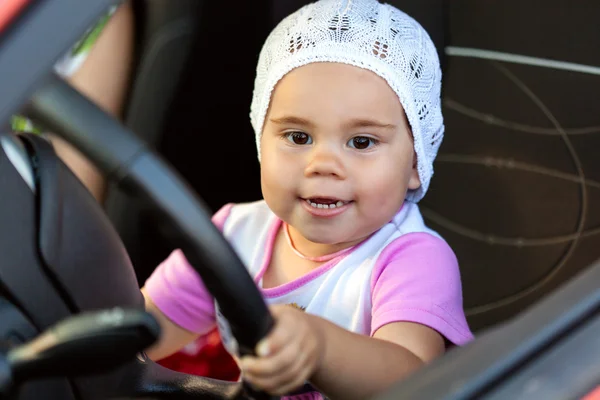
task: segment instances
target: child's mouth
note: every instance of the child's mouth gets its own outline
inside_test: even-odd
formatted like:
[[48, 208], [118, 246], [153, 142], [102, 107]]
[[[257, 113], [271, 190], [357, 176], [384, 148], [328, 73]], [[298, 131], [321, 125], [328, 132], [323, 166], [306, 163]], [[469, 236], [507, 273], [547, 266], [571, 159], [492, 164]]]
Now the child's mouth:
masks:
[[352, 201], [345, 201], [333, 198], [307, 198], [309, 199], [302, 199], [307, 202], [311, 207], [321, 209], [333, 209], [342, 207], [350, 203]]

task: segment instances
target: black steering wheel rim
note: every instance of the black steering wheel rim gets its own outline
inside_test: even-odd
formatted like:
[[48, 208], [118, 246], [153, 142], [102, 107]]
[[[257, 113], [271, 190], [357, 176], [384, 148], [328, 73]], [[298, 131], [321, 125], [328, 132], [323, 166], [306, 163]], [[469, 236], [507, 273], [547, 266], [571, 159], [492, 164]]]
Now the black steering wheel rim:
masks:
[[[111, 181], [128, 191], [149, 201], [164, 222], [166, 229], [199, 275], [219, 306], [220, 311], [228, 321], [241, 354], [253, 354], [257, 343], [266, 336], [273, 324], [273, 319], [259, 290], [242, 262], [229, 243], [211, 221], [210, 214], [203, 202], [176, 172], [139, 138], [61, 79], [53, 75], [34, 94], [25, 108], [25, 114], [49, 130], [61, 136], [90, 159], [105, 175]], [[269, 398], [263, 393], [257, 393], [248, 388], [254, 398]]]

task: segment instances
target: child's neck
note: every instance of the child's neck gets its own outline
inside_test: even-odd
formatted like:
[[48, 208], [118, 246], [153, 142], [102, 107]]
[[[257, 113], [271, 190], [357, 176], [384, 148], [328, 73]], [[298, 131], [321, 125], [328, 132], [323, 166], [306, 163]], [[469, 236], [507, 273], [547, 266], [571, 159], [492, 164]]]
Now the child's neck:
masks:
[[346, 243], [332, 244], [325, 244], [312, 242], [301, 235], [297, 230], [283, 222], [282, 224], [282, 228], [288, 244], [298, 257], [307, 260], [317, 262], [325, 262], [342, 254], [350, 250], [363, 239]]
[[[312, 271], [318, 268], [327, 262], [313, 261], [300, 257], [294, 252], [294, 248], [290, 246], [286, 236], [285, 224], [282, 225], [277, 234], [268, 268], [266, 270], [262, 278], [262, 288], [266, 289], [278, 287], [296, 280], [308, 274]], [[322, 251], [327, 249], [318, 249]], [[319, 253], [310, 253], [314, 255]]]
[[[298, 279], [302, 277], [336, 257], [335, 254], [342, 255], [352, 250], [352, 248], [364, 239], [354, 242], [331, 245], [311, 242], [305, 238], [297, 231], [293, 227], [289, 227], [283, 222], [276, 237], [272, 254], [269, 264], [262, 279], [262, 287], [266, 289], [277, 287]], [[286, 228], [289, 228], [289, 239], [286, 234]]]

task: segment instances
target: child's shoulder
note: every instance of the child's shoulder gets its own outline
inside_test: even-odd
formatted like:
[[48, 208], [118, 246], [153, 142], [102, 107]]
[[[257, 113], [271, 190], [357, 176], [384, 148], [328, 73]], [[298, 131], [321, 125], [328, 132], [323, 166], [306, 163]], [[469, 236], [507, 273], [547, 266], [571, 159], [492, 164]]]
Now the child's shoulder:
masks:
[[223, 206], [213, 217], [213, 221], [219, 228], [222, 232], [226, 229], [238, 228], [242, 226], [264, 226], [274, 221], [276, 217], [263, 199], [258, 201], [241, 203], [230, 203]]
[[383, 265], [400, 262], [412, 265], [420, 265], [426, 267], [421, 270], [434, 268], [448, 271], [452, 273], [457, 270], [458, 264], [456, 256], [452, 248], [440, 234], [426, 225], [417, 204], [406, 202], [400, 211], [387, 226], [389, 234], [378, 259], [378, 265]]
[[402, 321], [409, 321], [427, 326], [439, 332], [452, 343], [462, 345], [473, 338], [464, 314], [461, 275], [458, 260], [450, 245], [436, 232], [427, 227], [417, 205], [413, 203], [405, 203], [401, 211], [385, 227], [385, 243], [375, 260], [370, 282], [372, 307], [372, 333], [387, 323]]
[[388, 264], [388, 263], [402, 261], [411, 265], [427, 265], [427, 268], [437, 268], [446, 269], [450, 267], [452, 269], [458, 265], [457, 258], [452, 248], [441, 236], [432, 234], [427, 232], [411, 232], [397, 237], [389, 242], [380, 254], [379, 263]]
[[215, 215], [219, 215], [220, 214], [229, 219], [265, 218], [272, 218], [274, 215], [264, 200], [258, 200], [258, 201], [239, 203], [229, 203], [223, 206]]

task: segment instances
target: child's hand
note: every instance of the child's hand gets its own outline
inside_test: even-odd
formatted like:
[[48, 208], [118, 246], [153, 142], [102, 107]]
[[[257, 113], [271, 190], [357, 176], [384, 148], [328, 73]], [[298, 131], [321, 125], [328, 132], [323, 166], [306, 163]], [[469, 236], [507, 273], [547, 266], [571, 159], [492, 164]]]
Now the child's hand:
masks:
[[244, 357], [241, 361], [241, 368], [244, 379], [256, 388], [267, 392], [273, 395], [284, 395], [302, 386], [313, 374], [319, 366], [323, 349], [323, 339], [314, 317], [287, 305], [279, 305], [269, 308], [275, 320], [275, 325], [269, 336], [259, 343], [256, 351], [257, 357]]

